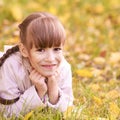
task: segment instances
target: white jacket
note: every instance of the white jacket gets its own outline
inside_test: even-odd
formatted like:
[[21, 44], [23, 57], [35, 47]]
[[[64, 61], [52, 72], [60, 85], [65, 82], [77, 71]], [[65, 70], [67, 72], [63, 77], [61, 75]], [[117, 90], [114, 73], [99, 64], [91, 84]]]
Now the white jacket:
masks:
[[[4, 98], [5, 99], [14, 99], [18, 97], [19, 97], [19, 100], [13, 104], [7, 105], [0, 104], [0, 112], [2, 112], [4, 111], [6, 116], [10, 116], [13, 114], [17, 114], [15, 115], [19, 116], [20, 112], [26, 113], [35, 108], [41, 106], [45, 105], [64, 111], [68, 108], [67, 107], [73, 104], [73, 100], [72, 83], [72, 77], [70, 64], [69, 64], [64, 58], [61, 65], [60, 66], [60, 77], [58, 82], [59, 88], [59, 92], [60, 96], [59, 100], [57, 104], [53, 105], [47, 100], [44, 104], [38, 95], [36, 91], [34, 84], [33, 86], [29, 78], [29, 75], [30, 65], [27, 59], [22, 57], [20, 53], [18, 52], [17, 52], [8, 57], [0, 68], [0, 97]], [[46, 94], [46, 100], [47, 98], [48, 100], [48, 96]]]

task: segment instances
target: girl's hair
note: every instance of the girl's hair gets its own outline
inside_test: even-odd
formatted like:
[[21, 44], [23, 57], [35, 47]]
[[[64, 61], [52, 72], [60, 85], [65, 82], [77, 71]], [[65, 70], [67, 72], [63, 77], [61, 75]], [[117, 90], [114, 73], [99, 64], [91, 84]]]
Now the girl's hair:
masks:
[[[62, 44], [64, 44], [66, 35], [65, 36], [65, 31], [63, 26], [58, 19], [54, 16], [48, 13], [44, 12], [35, 12], [30, 15], [25, 19], [24, 20], [19, 26], [20, 32], [20, 39], [21, 43], [25, 46], [28, 51], [34, 46], [37, 48], [55, 47], [57, 47], [61, 45]], [[14, 53], [20, 50], [19, 49], [18, 44], [7, 51], [0, 59], [0, 66], [2, 66], [2, 65], [6, 59], [7, 58], [13, 53]]]
[[19, 49], [18, 45], [17, 44], [16, 46], [12, 47], [12, 48], [7, 50], [5, 54], [3, 54], [3, 55], [0, 59], [0, 66], [2, 66], [2, 65], [6, 59], [7, 58], [12, 54], [20, 50]]

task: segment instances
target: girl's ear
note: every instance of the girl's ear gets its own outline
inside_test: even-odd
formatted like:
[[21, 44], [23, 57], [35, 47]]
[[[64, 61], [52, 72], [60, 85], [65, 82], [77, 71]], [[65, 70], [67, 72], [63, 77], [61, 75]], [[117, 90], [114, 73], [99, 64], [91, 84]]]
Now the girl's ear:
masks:
[[19, 47], [20, 53], [21, 53], [23, 57], [28, 57], [28, 55], [29, 55], [27, 50], [23, 44], [21, 43], [19, 43]]

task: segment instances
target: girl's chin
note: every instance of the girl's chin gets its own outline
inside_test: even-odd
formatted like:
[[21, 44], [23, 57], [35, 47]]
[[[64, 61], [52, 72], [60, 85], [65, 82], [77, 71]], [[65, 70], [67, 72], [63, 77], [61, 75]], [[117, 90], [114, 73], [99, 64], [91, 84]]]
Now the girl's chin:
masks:
[[48, 72], [44, 73], [41, 73], [41, 75], [43, 75], [45, 77], [49, 77], [55, 74], [55, 72], [46, 73]]

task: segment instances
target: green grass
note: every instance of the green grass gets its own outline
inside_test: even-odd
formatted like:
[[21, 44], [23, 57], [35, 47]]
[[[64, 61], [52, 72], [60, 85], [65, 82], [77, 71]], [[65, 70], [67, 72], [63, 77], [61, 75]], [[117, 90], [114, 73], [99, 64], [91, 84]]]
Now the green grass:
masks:
[[[24, 17], [30, 13], [34, 11], [47, 11], [52, 13], [58, 16], [64, 25], [66, 29], [67, 33], [67, 39], [65, 48], [66, 52], [65, 55], [67, 60], [71, 63], [72, 67], [73, 75], [73, 90], [75, 98], [74, 103], [75, 106], [73, 108], [69, 108], [68, 111], [63, 114], [58, 111], [52, 109], [44, 108], [46, 109], [41, 108], [34, 110], [28, 120], [62, 120], [109, 120], [120, 120], [120, 59], [119, 55], [120, 49], [120, 0], [62, 0], [60, 1], [52, 0], [52, 2], [48, 2], [47, 0], [41, 1], [43, 0], [28, 0], [16, 1], [12, 0], [10, 3], [8, 0], [3, 0], [3, 3], [0, 8], [0, 15], [1, 13], [0, 22], [0, 49], [2, 50], [4, 44], [14, 44], [19, 41], [18, 34], [18, 30], [17, 26]], [[17, 15], [21, 16], [21, 18], [16, 17], [15, 12], [18, 10], [11, 11], [10, 9], [13, 4], [19, 8]], [[19, 120], [25, 119], [25, 116], [20, 116]], [[1, 113], [0, 119], [5, 120]], [[82, 74], [78, 71], [82, 70]], [[15, 119], [14, 116], [11, 120]], [[114, 57], [112, 56], [114, 53]]]

